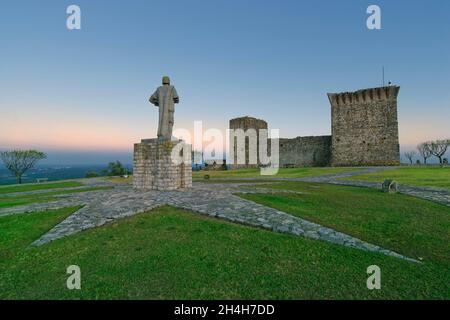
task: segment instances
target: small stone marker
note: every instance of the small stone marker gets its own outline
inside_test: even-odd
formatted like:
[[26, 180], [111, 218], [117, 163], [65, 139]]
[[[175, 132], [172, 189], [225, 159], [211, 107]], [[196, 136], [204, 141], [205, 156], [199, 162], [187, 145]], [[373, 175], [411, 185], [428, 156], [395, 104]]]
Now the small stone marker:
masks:
[[396, 181], [387, 179], [383, 182], [382, 187], [383, 192], [390, 193], [396, 193], [398, 190], [398, 186]]

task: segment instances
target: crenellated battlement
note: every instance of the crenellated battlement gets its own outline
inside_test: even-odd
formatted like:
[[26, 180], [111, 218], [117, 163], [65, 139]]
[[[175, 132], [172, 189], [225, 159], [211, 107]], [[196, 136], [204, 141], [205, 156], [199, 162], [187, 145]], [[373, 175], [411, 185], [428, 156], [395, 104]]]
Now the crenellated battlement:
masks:
[[391, 101], [396, 100], [399, 92], [400, 88], [399, 86], [384, 86], [386, 87], [371, 88], [367, 89], [359, 90], [355, 92], [333, 93], [327, 93], [330, 103], [333, 107], [338, 106], [342, 106], [354, 104], [364, 103], [368, 103], [382, 101]]

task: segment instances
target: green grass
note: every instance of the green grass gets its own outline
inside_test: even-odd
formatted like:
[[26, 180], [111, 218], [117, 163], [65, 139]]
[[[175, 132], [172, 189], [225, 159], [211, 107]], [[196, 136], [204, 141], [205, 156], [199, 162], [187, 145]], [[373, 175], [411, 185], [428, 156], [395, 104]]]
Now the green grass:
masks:
[[19, 194], [15, 196], [11, 197], [0, 196], [0, 208], [13, 207], [11, 206], [24, 205], [34, 203], [46, 202], [53, 201], [59, 199], [55, 195], [62, 195], [67, 194], [84, 192], [110, 189], [113, 187], [88, 187], [83, 189], [67, 190], [60, 190], [45, 192], [37, 194], [27, 195], [21, 195]]
[[[254, 168], [248, 169], [241, 169], [221, 171], [193, 171], [192, 175], [194, 181], [207, 181], [204, 177], [205, 175], [209, 175], [211, 179], [221, 179], [225, 178], [229, 179], [238, 178], [259, 178], [263, 179], [278, 178], [299, 178], [324, 175], [342, 172], [347, 172], [357, 170], [357, 168], [341, 168], [319, 167], [304, 167], [302, 168], [280, 168], [277, 175], [269, 176], [262, 176], [259, 169]], [[116, 177], [107, 177], [108, 181], [116, 183], [125, 183], [132, 184], [132, 175], [126, 178]]]
[[270, 183], [274, 183], [274, 180], [260, 179], [238, 180], [240, 179], [228, 179], [219, 178], [215, 179], [201, 179], [195, 181], [200, 183], [215, 184], [224, 184], [222, 185], [231, 184], [249, 184]]
[[[194, 181], [203, 181], [210, 182], [203, 178], [205, 175], [209, 175], [211, 180], [225, 178], [229, 179], [238, 178], [255, 178], [268, 179], [276, 177], [277, 178], [298, 178], [315, 176], [357, 170], [356, 168], [340, 168], [318, 167], [306, 167], [302, 168], [280, 168], [277, 175], [269, 176], [262, 176], [259, 169], [254, 168], [248, 169], [241, 169], [221, 171], [193, 171], [192, 175]], [[125, 183], [132, 184], [132, 175], [126, 178], [116, 177], [107, 177], [108, 181], [116, 183]], [[210, 181], [214, 183], [218, 181]]]
[[[449, 298], [448, 270], [431, 263], [417, 264], [394, 258], [313, 240], [256, 229], [209, 218], [171, 207], [162, 207], [149, 214], [141, 214], [55, 241], [47, 245], [36, 248], [26, 248], [31, 242], [74, 209], [68, 209], [36, 214], [28, 214], [0, 218], [0, 252], [5, 259], [0, 259], [0, 298], [5, 299], [214, 299], [288, 299], [445, 299]], [[380, 266], [382, 273], [382, 290], [369, 291], [366, 287], [367, 267], [373, 264]], [[82, 290], [68, 290], [65, 285], [67, 280], [66, 267], [76, 264], [81, 268]]]
[[250, 200], [290, 213], [294, 215], [332, 228], [417, 259], [422, 258], [426, 262], [434, 262], [450, 267], [449, 247], [450, 239], [450, 208], [439, 204], [401, 194], [386, 194], [376, 189], [295, 182], [284, 182], [263, 186], [274, 188], [289, 189], [305, 193], [303, 194], [245, 194], [240, 196]]
[[204, 175], [209, 175], [211, 179], [224, 178], [271, 178], [275, 177], [280, 178], [299, 178], [324, 175], [343, 172], [347, 172], [357, 170], [356, 168], [340, 168], [318, 167], [305, 167], [303, 168], [280, 168], [277, 175], [269, 176], [262, 176], [259, 169], [241, 169], [221, 171], [197, 171], [193, 172], [193, 179], [204, 179]]
[[[0, 299], [450, 299], [450, 257], [447, 252], [450, 241], [450, 208], [441, 205], [400, 194], [386, 194], [373, 189], [297, 182], [274, 182], [263, 187], [297, 190], [304, 194], [246, 194], [240, 196], [322, 224], [408, 256], [423, 260], [424, 264], [417, 264], [378, 254], [299, 237], [275, 233], [206, 217], [188, 211], [166, 206], [61, 239], [37, 248], [29, 248], [30, 244], [78, 208], [67, 208], [37, 213], [0, 217]], [[4, 201], [48, 201], [58, 194], [106, 188], [102, 187], [79, 190], [56, 190], [37, 195], [19, 195], [13, 198], [0, 197], [0, 206], [15, 205]], [[366, 287], [366, 268], [374, 263], [382, 269], [382, 290], [369, 291]], [[66, 289], [66, 267], [74, 264], [80, 266], [82, 274], [82, 291]], [[319, 174], [315, 167], [302, 172], [288, 174]]]
[[17, 255], [18, 251], [22, 251], [31, 243], [45, 233], [72, 213], [81, 207], [68, 207], [57, 210], [51, 210], [38, 213], [33, 213], [21, 215], [14, 215], [0, 218], [0, 247], [0, 263], [7, 264], [9, 259], [14, 259]]
[[400, 168], [373, 173], [353, 176], [345, 180], [364, 180], [376, 182], [382, 182], [387, 179], [395, 179], [398, 183], [407, 185], [430, 186], [450, 189], [450, 167], [438, 167], [416, 168]]
[[112, 183], [125, 184], [131, 184], [132, 182], [132, 175], [130, 175], [126, 178], [113, 176], [114, 177], [106, 177], [107, 181], [114, 182]]
[[4, 208], [22, 205], [25, 205], [33, 203], [49, 202], [50, 201], [56, 200], [56, 198], [52, 197], [28, 197], [20, 196], [22, 197], [6, 198], [1, 198], [0, 196], [0, 208]]
[[64, 181], [60, 182], [56, 182], [31, 184], [13, 185], [4, 186], [0, 186], [0, 194], [20, 192], [24, 192], [31, 191], [47, 189], [61, 188], [76, 187], [83, 185], [79, 182], [75, 181]]

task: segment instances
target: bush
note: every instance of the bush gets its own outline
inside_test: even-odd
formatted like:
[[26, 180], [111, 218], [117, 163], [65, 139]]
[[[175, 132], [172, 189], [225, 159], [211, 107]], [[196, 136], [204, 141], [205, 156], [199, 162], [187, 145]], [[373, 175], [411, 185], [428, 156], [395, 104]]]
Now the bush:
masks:
[[110, 176], [123, 176], [127, 174], [127, 171], [120, 161], [116, 161], [114, 162], [110, 162], [108, 165], [108, 167], [105, 172], [105, 175]]
[[90, 178], [99, 177], [100, 175], [100, 174], [94, 171], [87, 171], [85, 175], [86, 178]]

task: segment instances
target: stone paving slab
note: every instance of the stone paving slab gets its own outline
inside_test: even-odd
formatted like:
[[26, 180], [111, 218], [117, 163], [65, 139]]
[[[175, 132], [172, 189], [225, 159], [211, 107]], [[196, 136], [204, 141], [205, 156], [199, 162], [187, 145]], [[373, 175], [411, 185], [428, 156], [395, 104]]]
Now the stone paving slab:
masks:
[[82, 205], [81, 209], [75, 212], [31, 245], [38, 246], [60, 238], [71, 235], [90, 228], [101, 226], [111, 221], [140, 213], [146, 212], [159, 206], [166, 205], [187, 209], [202, 214], [234, 222], [262, 228], [282, 233], [286, 233], [329, 242], [345, 246], [379, 253], [416, 262], [417, 261], [394, 252], [366, 242], [351, 236], [275, 209], [238, 197], [234, 193], [298, 193], [291, 191], [266, 188], [261, 184], [256, 183], [251, 186], [247, 183], [230, 183], [224, 184], [202, 183], [195, 183], [193, 188], [173, 191], [136, 191], [130, 186], [118, 186], [113, 189], [105, 190], [90, 191], [63, 195], [60, 200], [0, 209], [0, 216], [30, 212], [37, 212], [49, 209], [56, 209], [69, 206]]

